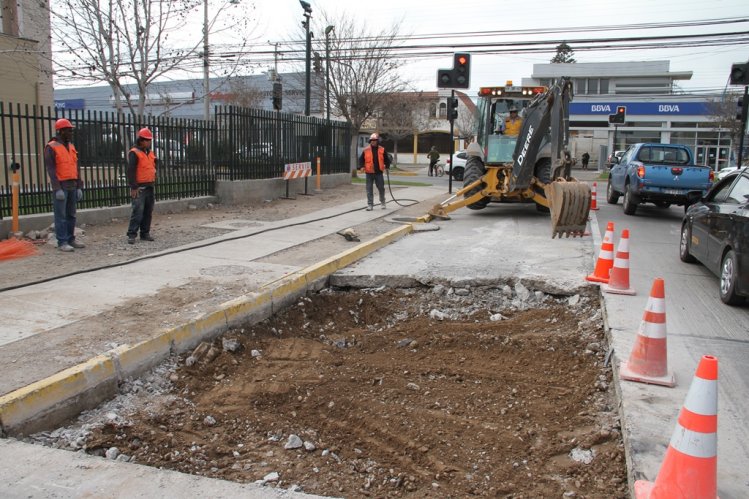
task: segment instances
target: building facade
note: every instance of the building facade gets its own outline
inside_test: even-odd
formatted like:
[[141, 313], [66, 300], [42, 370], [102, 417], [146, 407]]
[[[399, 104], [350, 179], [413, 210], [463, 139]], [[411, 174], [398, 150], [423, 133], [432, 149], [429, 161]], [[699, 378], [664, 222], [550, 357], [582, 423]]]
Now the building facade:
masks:
[[1, 31], [0, 36], [0, 65], [3, 69], [0, 73], [0, 102], [11, 104], [51, 106], [53, 102], [52, 65], [50, 26], [50, 15], [47, 1], [36, 2], [12, 0], [0, 0]]
[[[587, 150], [593, 164], [603, 164], [609, 154], [638, 142], [653, 142], [687, 144], [694, 153], [697, 164], [706, 165], [718, 170], [730, 164], [736, 144], [732, 143], [731, 130], [717, 125], [716, 106], [724, 97], [717, 95], [699, 95], [679, 93], [677, 81], [691, 79], [693, 72], [671, 72], [669, 60], [646, 62], [579, 63], [569, 64], [534, 64], [532, 78], [527, 84], [548, 85], [560, 76], [569, 76], [573, 81], [575, 97], [570, 106], [570, 129], [572, 154], [577, 157]], [[618, 106], [626, 107], [626, 123], [619, 125], [609, 124], [609, 115], [616, 113]]]

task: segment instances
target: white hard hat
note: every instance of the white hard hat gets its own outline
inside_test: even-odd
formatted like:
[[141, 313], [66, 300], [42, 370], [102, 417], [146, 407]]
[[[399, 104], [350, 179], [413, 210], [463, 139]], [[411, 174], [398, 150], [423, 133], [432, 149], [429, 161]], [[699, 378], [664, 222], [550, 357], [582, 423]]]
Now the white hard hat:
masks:
[[380, 141], [379, 140], [379, 137], [377, 133], [372, 133], [370, 136], [369, 141], [376, 140]]

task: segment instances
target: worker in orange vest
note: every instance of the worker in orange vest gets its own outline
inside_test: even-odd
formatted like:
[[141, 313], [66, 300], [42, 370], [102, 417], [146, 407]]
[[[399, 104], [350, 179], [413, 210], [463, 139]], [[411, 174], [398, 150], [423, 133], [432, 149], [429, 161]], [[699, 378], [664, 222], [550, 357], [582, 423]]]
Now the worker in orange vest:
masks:
[[152, 132], [147, 128], [143, 128], [138, 131], [135, 146], [129, 151], [128, 160], [127, 176], [132, 200], [132, 209], [130, 221], [127, 233], [128, 243], [134, 244], [139, 231], [141, 241], [155, 241], [150, 233], [153, 209], [155, 204], [154, 186], [156, 179], [156, 169], [158, 161], [151, 147], [153, 136]]
[[86, 244], [76, 241], [75, 234], [77, 202], [82, 200], [83, 194], [78, 161], [78, 153], [71, 141], [74, 127], [68, 119], [58, 119], [55, 123], [56, 136], [47, 143], [44, 152], [44, 159], [46, 168], [54, 194], [53, 205], [55, 233], [59, 250], [65, 252], [72, 252], [77, 248], [84, 248]]
[[370, 146], [364, 149], [359, 158], [359, 168], [363, 168], [366, 175], [367, 211], [373, 211], [373, 184], [376, 185], [379, 192], [379, 198], [382, 209], [386, 208], [383, 172], [390, 167], [391, 163], [390, 156], [383, 147], [379, 145], [379, 135], [376, 133], [372, 133], [369, 140]]

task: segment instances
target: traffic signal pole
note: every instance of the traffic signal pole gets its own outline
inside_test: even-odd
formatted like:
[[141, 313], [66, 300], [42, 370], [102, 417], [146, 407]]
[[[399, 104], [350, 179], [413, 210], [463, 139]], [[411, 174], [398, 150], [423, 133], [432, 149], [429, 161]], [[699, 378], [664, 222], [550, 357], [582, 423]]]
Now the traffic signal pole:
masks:
[[749, 106], [749, 86], [745, 86], [744, 91], [743, 103], [742, 112], [742, 122], [741, 127], [737, 166], [740, 168], [742, 165], [743, 158], [744, 140], [746, 133], [747, 113], [747, 109]]
[[[452, 168], [453, 164], [454, 144], [454, 120], [452, 117], [450, 120], [450, 164], [448, 174], [449, 178], [448, 181], [449, 183], [448, 194], [452, 194]], [[451, 99], [455, 99], [455, 91], [453, 88], [451, 91]]]

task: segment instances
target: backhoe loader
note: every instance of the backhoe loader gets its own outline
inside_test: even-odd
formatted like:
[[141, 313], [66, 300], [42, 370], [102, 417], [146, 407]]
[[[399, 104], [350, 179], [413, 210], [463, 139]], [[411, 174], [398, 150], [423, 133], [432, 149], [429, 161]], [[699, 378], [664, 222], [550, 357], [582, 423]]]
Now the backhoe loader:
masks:
[[[550, 87], [482, 87], [479, 92], [479, 123], [477, 140], [467, 148], [468, 157], [463, 178], [464, 186], [451, 197], [430, 210], [429, 217], [449, 219], [448, 213], [464, 206], [476, 210], [484, 209], [490, 202], [520, 202], [535, 203], [538, 210], [551, 212], [552, 236], [582, 236], [587, 223], [591, 201], [591, 192], [587, 184], [579, 182], [571, 177], [572, 158], [568, 150], [569, 136], [569, 102], [573, 98], [570, 79], [564, 76]], [[518, 137], [502, 134], [504, 114], [511, 107], [524, 106], [523, 122]]]

